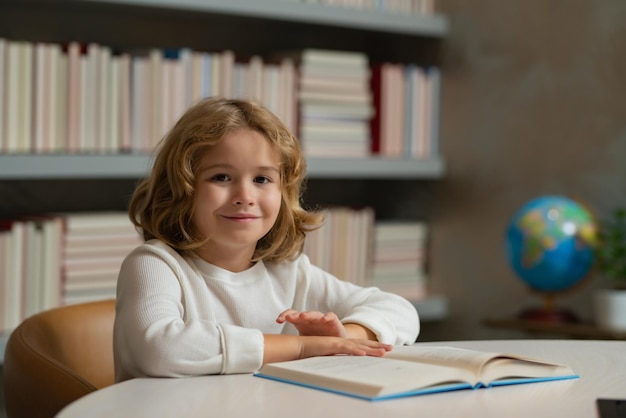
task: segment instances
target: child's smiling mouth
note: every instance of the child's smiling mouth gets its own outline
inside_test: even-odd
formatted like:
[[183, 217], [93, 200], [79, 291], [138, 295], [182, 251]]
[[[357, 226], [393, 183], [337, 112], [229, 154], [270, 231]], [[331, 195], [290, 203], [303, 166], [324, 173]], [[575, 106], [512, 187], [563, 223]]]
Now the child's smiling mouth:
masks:
[[235, 214], [231, 215], [222, 215], [223, 218], [233, 221], [238, 222], [250, 222], [259, 219], [260, 217], [255, 215], [249, 214]]

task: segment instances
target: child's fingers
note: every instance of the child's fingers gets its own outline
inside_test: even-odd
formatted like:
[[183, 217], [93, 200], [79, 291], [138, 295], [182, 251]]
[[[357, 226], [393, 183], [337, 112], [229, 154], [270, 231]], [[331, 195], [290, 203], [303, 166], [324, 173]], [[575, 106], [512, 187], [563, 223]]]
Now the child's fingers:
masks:
[[286, 321], [287, 316], [291, 316], [292, 315], [297, 314], [300, 312], [293, 309], [287, 309], [279, 314], [275, 321], [278, 323], [282, 323]]

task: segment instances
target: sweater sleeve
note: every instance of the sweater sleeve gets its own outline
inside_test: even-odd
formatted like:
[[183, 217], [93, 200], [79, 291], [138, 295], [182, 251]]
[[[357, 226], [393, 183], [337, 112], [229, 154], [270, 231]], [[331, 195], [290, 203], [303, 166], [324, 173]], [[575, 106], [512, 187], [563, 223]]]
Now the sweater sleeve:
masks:
[[263, 356], [263, 335], [259, 330], [230, 325], [219, 325], [212, 319], [210, 300], [202, 299], [206, 292], [200, 278], [194, 278], [192, 273], [184, 269], [188, 266], [180, 256], [171, 254], [166, 251], [156, 251], [145, 244], [129, 255], [122, 264], [118, 279], [114, 341], [116, 380], [121, 381], [132, 377], [147, 376], [175, 377], [180, 376], [252, 372], [260, 367]]
[[361, 287], [339, 279], [327, 272], [309, 263], [307, 258], [303, 257], [303, 263], [301, 267], [307, 276], [307, 286], [303, 286], [303, 292], [301, 296], [305, 301], [305, 309], [324, 311], [331, 311], [338, 315], [342, 323], [355, 323], [363, 326], [372, 331], [380, 342], [396, 345], [414, 344], [420, 331], [420, 324], [418, 314], [415, 307], [407, 300], [400, 296], [386, 292], [374, 287]]

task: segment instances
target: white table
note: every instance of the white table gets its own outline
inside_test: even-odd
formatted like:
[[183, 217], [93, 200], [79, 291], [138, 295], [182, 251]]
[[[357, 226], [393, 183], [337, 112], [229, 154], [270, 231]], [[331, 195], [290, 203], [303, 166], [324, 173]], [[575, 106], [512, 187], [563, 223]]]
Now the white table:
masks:
[[569, 365], [580, 375], [580, 379], [538, 383], [474, 390], [466, 390], [375, 402], [371, 402], [246, 375], [206, 376], [174, 379], [160, 378], [143, 378], [130, 380], [98, 391], [76, 401], [60, 412], [57, 418], [112, 417], [237, 417], [274, 418], [393, 417], [474, 417], [485, 418], [522, 417], [526, 418], [557, 417], [597, 417], [596, 397], [626, 399], [626, 341], [554, 340], [504, 340], [500, 341], [465, 341], [421, 343], [431, 345], [445, 345], [487, 351], [497, 351], [535, 356]]

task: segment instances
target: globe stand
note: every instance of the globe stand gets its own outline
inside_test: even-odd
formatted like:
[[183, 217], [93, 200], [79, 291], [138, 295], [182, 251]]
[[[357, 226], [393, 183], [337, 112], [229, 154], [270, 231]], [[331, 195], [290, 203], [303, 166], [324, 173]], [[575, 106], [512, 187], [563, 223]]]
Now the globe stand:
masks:
[[540, 308], [530, 308], [523, 311], [518, 315], [519, 319], [553, 324], [576, 323], [580, 322], [579, 318], [571, 310], [563, 308], [556, 308], [554, 305], [554, 294], [544, 294], [544, 306]]

